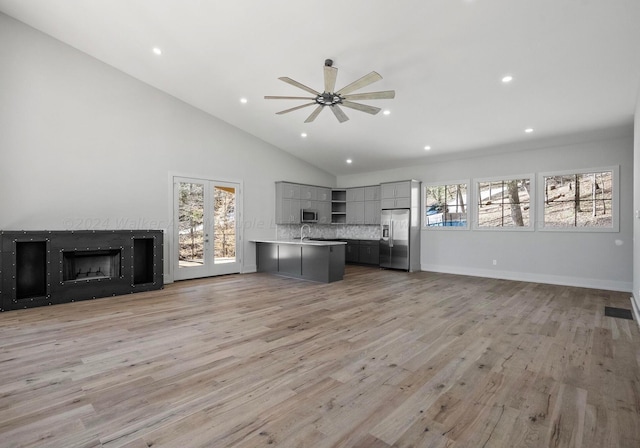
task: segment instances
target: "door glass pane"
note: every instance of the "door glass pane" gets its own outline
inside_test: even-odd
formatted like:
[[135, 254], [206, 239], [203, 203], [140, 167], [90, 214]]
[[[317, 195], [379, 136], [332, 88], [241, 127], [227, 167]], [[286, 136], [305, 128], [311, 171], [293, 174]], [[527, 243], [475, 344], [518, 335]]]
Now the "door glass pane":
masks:
[[236, 188], [216, 185], [214, 188], [214, 261], [216, 264], [223, 263], [231, 263], [236, 261]]
[[190, 183], [180, 182], [178, 195], [179, 245], [179, 268], [199, 266], [204, 265], [204, 184], [198, 183]]

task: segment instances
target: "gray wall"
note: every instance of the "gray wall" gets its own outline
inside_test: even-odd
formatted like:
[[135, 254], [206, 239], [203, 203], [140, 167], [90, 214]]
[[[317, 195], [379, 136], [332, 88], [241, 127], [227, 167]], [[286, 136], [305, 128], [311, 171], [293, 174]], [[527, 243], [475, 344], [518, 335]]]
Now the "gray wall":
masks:
[[[467, 179], [611, 166], [620, 165], [620, 231], [616, 233], [572, 232], [534, 232], [426, 230], [422, 231], [421, 258], [422, 270], [453, 273], [628, 291], [632, 289], [633, 231], [632, 227], [633, 187], [633, 139], [631, 126], [614, 129], [594, 131], [508, 147], [485, 149], [484, 155], [445, 157], [431, 163], [422, 162], [406, 168], [356, 175], [337, 177], [338, 186], [345, 187], [413, 178], [425, 182], [443, 182]], [[497, 259], [496, 267], [491, 263]]]
[[[66, 230], [77, 229], [150, 228], [168, 230], [166, 249], [171, 243], [170, 173], [244, 182], [244, 239], [275, 237], [275, 180], [286, 180], [333, 186], [336, 178], [224, 122], [155, 89], [97, 60], [0, 13], [0, 147], [2, 158], [0, 169], [0, 230]], [[244, 271], [255, 269], [255, 251], [250, 243], [244, 243]], [[169, 273], [165, 261], [165, 275]]]

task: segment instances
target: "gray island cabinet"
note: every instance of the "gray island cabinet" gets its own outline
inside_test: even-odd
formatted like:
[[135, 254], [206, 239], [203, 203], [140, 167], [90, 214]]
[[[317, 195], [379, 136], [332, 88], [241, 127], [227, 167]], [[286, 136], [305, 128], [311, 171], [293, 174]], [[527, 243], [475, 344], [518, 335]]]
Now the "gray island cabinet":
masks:
[[327, 283], [342, 280], [344, 275], [345, 257], [345, 242], [335, 241], [265, 240], [254, 240], [256, 251], [257, 271], [308, 280]]

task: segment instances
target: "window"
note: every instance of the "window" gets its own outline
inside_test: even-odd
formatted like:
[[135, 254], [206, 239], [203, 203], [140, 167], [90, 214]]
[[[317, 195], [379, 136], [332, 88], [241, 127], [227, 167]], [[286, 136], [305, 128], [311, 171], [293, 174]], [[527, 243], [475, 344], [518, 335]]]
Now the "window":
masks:
[[468, 197], [468, 182], [453, 182], [446, 184], [434, 184], [425, 186], [425, 205], [424, 228], [448, 228], [467, 229]]
[[618, 199], [618, 166], [609, 168], [553, 173], [541, 173], [541, 196], [543, 200], [543, 210], [540, 218], [542, 230], [559, 230], [618, 231], [617, 209]]
[[510, 228], [514, 230], [533, 230], [533, 222], [531, 212], [533, 189], [533, 175], [515, 176], [506, 178], [478, 180], [477, 185], [477, 228], [483, 229]]

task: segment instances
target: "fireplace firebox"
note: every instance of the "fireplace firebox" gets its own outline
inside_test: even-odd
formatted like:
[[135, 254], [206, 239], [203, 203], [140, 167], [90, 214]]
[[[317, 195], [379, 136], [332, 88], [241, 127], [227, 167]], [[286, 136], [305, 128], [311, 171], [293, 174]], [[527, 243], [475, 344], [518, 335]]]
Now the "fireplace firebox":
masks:
[[111, 249], [107, 250], [63, 251], [63, 281], [80, 281], [105, 279], [121, 276], [121, 256], [122, 251], [119, 249]]
[[0, 311], [39, 306], [159, 289], [163, 288], [163, 233], [157, 230], [135, 231], [0, 231]]

